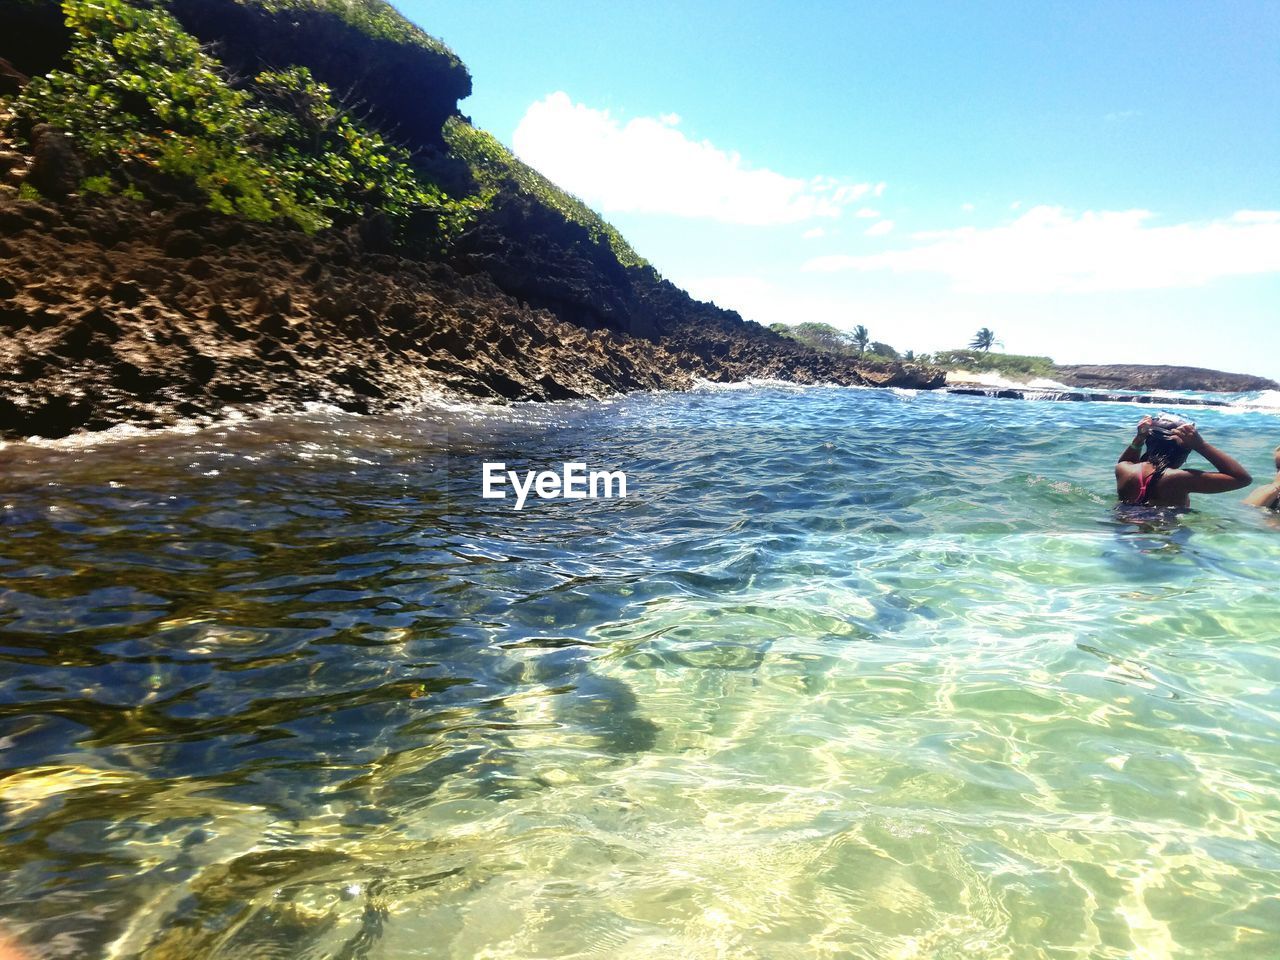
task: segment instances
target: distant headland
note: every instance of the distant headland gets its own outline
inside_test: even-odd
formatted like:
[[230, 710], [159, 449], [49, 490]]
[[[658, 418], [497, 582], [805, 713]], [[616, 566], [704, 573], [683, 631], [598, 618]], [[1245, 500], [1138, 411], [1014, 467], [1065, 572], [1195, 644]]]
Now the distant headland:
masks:
[[854, 357], [915, 362], [943, 369], [951, 386], [1029, 388], [1044, 394], [1055, 390], [1251, 392], [1280, 389], [1278, 382], [1262, 377], [1189, 366], [1124, 364], [1063, 365], [1046, 356], [1014, 354], [991, 349], [996, 343], [994, 333], [985, 327], [978, 331], [968, 347], [919, 355], [911, 351], [900, 352], [889, 344], [871, 339], [871, 332], [862, 324], [845, 331], [824, 323], [806, 322], [793, 325], [773, 324], [774, 331], [820, 351]]

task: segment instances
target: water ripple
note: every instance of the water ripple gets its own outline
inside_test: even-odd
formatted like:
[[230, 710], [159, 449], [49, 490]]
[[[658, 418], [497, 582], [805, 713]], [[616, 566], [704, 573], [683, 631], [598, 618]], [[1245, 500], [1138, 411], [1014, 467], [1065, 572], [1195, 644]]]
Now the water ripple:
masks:
[[[678, 957], [1253, 958], [1280, 954], [1280, 775], [1277, 771], [1276, 530], [1230, 497], [1206, 501], [1190, 516], [1130, 521], [1111, 512], [1110, 464], [1134, 410], [1076, 403], [1065, 431], [1061, 406], [861, 390], [770, 387], [372, 419], [331, 414], [162, 436], [6, 448], [0, 518], [0, 917], [42, 956], [131, 958]], [[520, 470], [572, 460], [629, 471], [628, 500], [511, 504], [479, 499], [480, 463], [494, 458]], [[1248, 463], [1265, 463], [1276, 440], [1274, 416], [1204, 412], [1200, 425]]]

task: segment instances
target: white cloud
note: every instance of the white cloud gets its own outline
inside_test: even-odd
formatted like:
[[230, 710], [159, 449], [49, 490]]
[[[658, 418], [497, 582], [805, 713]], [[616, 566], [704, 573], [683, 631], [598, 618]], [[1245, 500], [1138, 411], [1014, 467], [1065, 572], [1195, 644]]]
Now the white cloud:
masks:
[[881, 213], [877, 210], [865, 207], [858, 210], [855, 215], [858, 218], [873, 219], [881, 217]]
[[973, 212], [975, 209], [975, 204], [968, 202], [962, 204], [960, 208], [962, 212], [969, 213]]
[[821, 175], [805, 179], [787, 176], [765, 168], [751, 169], [738, 153], [721, 150], [709, 142], [690, 140], [678, 127], [680, 116], [668, 113], [657, 118], [639, 117], [623, 123], [604, 111], [573, 103], [565, 92], [556, 92], [529, 106], [513, 135], [513, 147], [519, 156], [562, 187], [608, 212], [659, 213], [753, 225], [792, 223], [839, 216], [844, 208], [870, 192], [881, 193], [885, 184], [852, 183]]
[[872, 237], [884, 236], [891, 232], [894, 227], [894, 222], [890, 220], [881, 220], [874, 224], [865, 231], [865, 235]]
[[824, 322], [844, 328], [850, 327], [856, 311], [846, 299], [815, 294], [803, 284], [782, 286], [753, 275], [721, 276], [684, 278], [675, 281], [697, 299], [707, 300], [724, 308], [738, 311], [744, 318], [767, 325], [777, 322], [792, 324], [808, 321]]
[[949, 276], [956, 289], [964, 292], [1045, 293], [1144, 290], [1199, 286], [1221, 277], [1280, 272], [1280, 211], [1240, 211], [1228, 218], [1198, 223], [1151, 225], [1154, 214], [1143, 210], [1084, 212], [1076, 216], [1060, 207], [1036, 206], [1009, 224], [988, 228], [969, 227], [915, 234], [916, 247], [863, 256], [826, 256], [809, 261], [803, 269], [814, 271], [890, 271], [898, 273], [934, 273]]
[[1241, 210], [1232, 215], [1231, 221], [1238, 223], [1273, 223], [1280, 219], [1280, 211]]
[[827, 233], [826, 229], [822, 227], [815, 227], [805, 231], [802, 235], [802, 239], [816, 239], [825, 236]]

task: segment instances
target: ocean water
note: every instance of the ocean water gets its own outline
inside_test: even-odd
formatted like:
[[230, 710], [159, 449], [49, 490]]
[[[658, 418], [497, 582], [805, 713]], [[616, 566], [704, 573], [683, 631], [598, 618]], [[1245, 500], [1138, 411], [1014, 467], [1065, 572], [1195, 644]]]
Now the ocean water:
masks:
[[[889, 391], [761, 386], [498, 410], [441, 409], [381, 420], [323, 413], [174, 434], [7, 446], [0, 457], [0, 924], [35, 956], [167, 960], [466, 958], [1259, 958], [1280, 956], [1280, 521], [1225, 494], [1182, 516], [1127, 518], [1114, 513], [1112, 465], [1146, 406], [1005, 401]], [[529, 502], [480, 499], [480, 464], [547, 467], [569, 460], [628, 472], [627, 499]], [[1246, 409], [1196, 411], [1203, 433], [1268, 481], [1280, 416]]]

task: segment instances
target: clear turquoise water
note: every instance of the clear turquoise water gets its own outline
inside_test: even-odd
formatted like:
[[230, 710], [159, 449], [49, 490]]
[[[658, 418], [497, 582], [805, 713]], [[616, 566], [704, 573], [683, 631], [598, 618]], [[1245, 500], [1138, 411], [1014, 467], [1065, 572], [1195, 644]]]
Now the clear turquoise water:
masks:
[[[46, 957], [179, 958], [1254, 958], [1280, 956], [1280, 657], [1276, 644], [1280, 523], [1229, 496], [1201, 499], [1192, 515], [1139, 525], [1114, 516], [1111, 467], [1142, 407], [1029, 403], [859, 390], [756, 388], [376, 420], [325, 415], [83, 445], [13, 445], [0, 452], [0, 923]], [[571, 459], [628, 471], [628, 500], [533, 503], [522, 512], [478, 497], [481, 461], [544, 466]], [[1280, 416], [1207, 410], [1195, 413], [1204, 433], [1268, 480]]]

